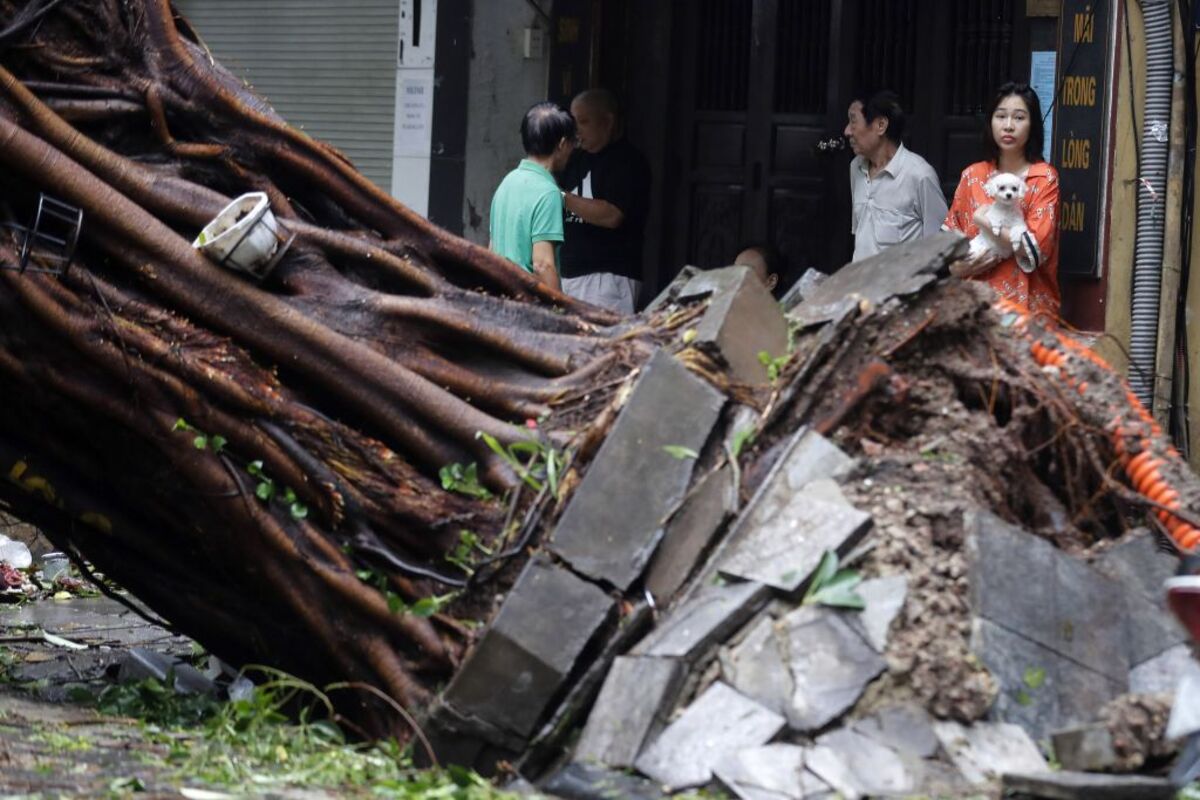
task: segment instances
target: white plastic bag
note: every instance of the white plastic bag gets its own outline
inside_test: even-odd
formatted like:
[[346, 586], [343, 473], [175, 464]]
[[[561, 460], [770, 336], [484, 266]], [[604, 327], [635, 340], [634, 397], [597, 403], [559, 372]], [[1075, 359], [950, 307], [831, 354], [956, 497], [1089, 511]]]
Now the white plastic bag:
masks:
[[32, 555], [29, 549], [24, 543], [10, 539], [0, 533], [0, 562], [5, 563], [16, 569], [28, 569], [32, 563]]

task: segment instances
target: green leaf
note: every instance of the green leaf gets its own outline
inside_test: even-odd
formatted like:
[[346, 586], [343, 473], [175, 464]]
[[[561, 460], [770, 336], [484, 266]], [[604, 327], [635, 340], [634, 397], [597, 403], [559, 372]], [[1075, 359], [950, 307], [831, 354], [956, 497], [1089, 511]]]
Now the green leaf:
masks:
[[387, 605], [390, 613], [398, 613], [406, 609], [407, 607], [402, 598], [389, 591], [386, 594]]
[[1039, 667], [1030, 667], [1025, 670], [1024, 677], [1024, 682], [1028, 688], [1036, 690], [1044, 684], [1046, 677], [1046, 672], [1045, 668]]
[[690, 459], [695, 459], [699, 457], [698, 452], [685, 446], [677, 445], [664, 445], [662, 448], [666, 453], [679, 460]]
[[219, 453], [221, 452], [227, 443], [226, 438], [220, 435], [213, 435], [210, 440], [211, 445], [214, 452]]
[[251, 462], [247, 465], [246, 469], [249, 474], [254, 476], [258, 476], [262, 474], [263, 464], [263, 460], [256, 460]]
[[559, 465], [559, 460], [560, 456], [553, 450], [549, 450], [546, 455], [546, 478], [551, 494], [554, 498], [558, 499], [559, 495], [558, 483]]
[[178, 418], [175, 422], [172, 429], [173, 431], [190, 430], [190, 425], [182, 418]]
[[290, 513], [293, 519], [298, 520], [302, 520], [306, 518], [308, 514], [307, 506], [299, 502], [292, 502], [289, 507]]
[[854, 585], [842, 586], [829, 585], [818, 591], [804, 602], [847, 609], [862, 610], [866, 607], [865, 600], [854, 589]]
[[736, 431], [732, 439], [731, 446], [732, 457], [736, 459], [747, 444], [752, 444], [756, 435], [755, 429], [752, 426]]
[[435, 598], [427, 597], [420, 599], [410, 607], [410, 612], [419, 617], [429, 617], [438, 611], [438, 605]]
[[256, 496], [261, 500], [268, 503], [272, 498], [275, 490], [273, 482], [269, 479], [265, 479], [257, 485], [255, 492]]
[[290, 487], [286, 487], [283, 494], [282, 498], [283, 502], [288, 503], [294, 503], [296, 500], [296, 496], [294, 490]]
[[1029, 706], [1032, 702], [1032, 697], [1023, 689], [1017, 692], [1015, 696], [1015, 701], [1022, 706]]
[[762, 350], [757, 353], [757, 357], [760, 363], [764, 366], [769, 366], [772, 362], [772, 357], [769, 352], [765, 350]]
[[208, 445], [208, 440], [207, 436], [201, 434], [194, 437], [193, 442], [194, 447], [199, 450], [205, 450]]
[[805, 602], [828, 583], [837, 572], [839, 558], [833, 550], [827, 550], [824, 554], [820, 563], [812, 578], [804, 599]]

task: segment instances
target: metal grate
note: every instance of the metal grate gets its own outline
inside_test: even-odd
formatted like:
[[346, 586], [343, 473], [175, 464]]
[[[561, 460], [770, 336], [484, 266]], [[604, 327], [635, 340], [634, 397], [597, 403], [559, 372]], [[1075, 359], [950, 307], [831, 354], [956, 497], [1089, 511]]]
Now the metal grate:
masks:
[[752, 3], [741, 0], [701, 0], [700, 5], [696, 71], [697, 79], [697, 94], [696, 109], [702, 111], [740, 111], [746, 109], [749, 83], [749, 65], [751, 41]]
[[[886, 88], [898, 92], [907, 107], [912, 105], [916, 97], [915, 84], [917, 40], [917, 0], [864, 0], [861, 9], [861, 35], [855, 45], [860, 55], [856, 68], [856, 87], [860, 90], [872, 91]], [[956, 2], [953, 6], [969, 5], [969, 2]]]
[[949, 5], [952, 18], [953, 59], [949, 75], [949, 113], [957, 115], [980, 114], [995, 88], [1012, 77], [1012, 43], [1014, 26], [1015, 0], [975, 0], [975, 2], [957, 2]]
[[779, 7], [776, 62], [775, 111], [782, 113], [821, 114], [825, 112], [828, 69], [831, 4], [830, 0], [781, 0]]

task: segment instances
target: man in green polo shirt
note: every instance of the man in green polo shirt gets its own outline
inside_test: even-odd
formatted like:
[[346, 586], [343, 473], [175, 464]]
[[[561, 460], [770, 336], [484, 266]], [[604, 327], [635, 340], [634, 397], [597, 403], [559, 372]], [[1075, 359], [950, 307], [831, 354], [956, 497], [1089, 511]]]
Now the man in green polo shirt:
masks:
[[526, 114], [521, 124], [521, 137], [526, 156], [502, 181], [492, 199], [490, 215], [490, 248], [535, 275], [552, 288], [561, 291], [558, 269], [558, 248], [564, 238], [562, 194], [552, 174], [563, 169], [574, 147], [576, 128], [572, 116], [552, 102], [535, 104]]

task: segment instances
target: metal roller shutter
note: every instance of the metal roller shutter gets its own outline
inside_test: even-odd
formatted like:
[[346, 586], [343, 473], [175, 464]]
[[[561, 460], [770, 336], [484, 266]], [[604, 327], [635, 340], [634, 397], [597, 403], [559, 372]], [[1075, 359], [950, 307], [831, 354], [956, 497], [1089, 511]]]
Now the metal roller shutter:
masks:
[[338, 148], [374, 183], [388, 192], [391, 186], [399, 19], [399, 0], [176, 0], [176, 6], [189, 20], [218, 60], [257, 90], [289, 123]]

